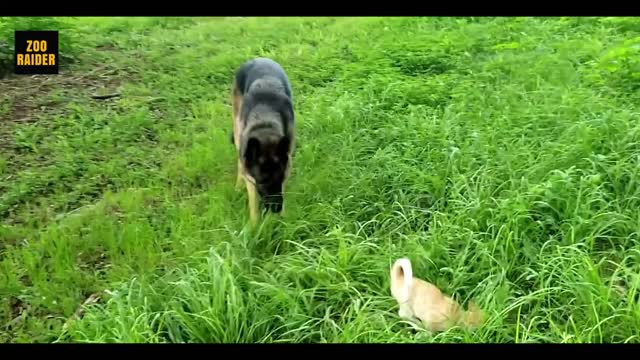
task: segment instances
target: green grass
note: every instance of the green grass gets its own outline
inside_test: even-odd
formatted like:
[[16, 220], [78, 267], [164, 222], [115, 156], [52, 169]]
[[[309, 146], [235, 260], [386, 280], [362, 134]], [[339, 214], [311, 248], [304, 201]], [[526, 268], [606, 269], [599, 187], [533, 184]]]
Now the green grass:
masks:
[[[20, 78], [0, 84], [0, 342], [639, 342], [640, 228], [640, 96], [640, 20], [629, 18], [482, 18], [195, 18], [191, 19], [85, 18], [67, 20], [77, 54], [76, 61], [51, 80]], [[231, 128], [230, 87], [233, 72], [245, 59], [265, 55], [282, 63], [292, 79], [297, 115], [298, 148], [283, 217], [269, 216], [253, 230], [248, 224], [245, 193], [234, 190], [236, 164], [229, 134]], [[487, 323], [474, 333], [456, 329], [436, 335], [414, 331], [397, 317], [397, 306], [390, 295], [388, 274], [391, 262], [405, 255], [413, 261], [415, 275], [433, 282], [465, 304], [472, 298], [488, 313]], [[93, 100], [89, 96], [101, 87], [123, 94], [118, 100]]]

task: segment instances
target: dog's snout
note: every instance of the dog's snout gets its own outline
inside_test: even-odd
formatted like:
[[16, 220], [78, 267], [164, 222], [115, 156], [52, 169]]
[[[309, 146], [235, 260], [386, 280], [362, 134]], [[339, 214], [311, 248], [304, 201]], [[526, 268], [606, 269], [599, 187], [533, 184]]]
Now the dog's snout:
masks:
[[273, 203], [269, 205], [269, 210], [274, 213], [279, 213], [281, 212], [283, 207], [282, 204], [283, 203]]
[[268, 210], [274, 213], [279, 213], [282, 211], [283, 205], [283, 197], [280, 195], [273, 195], [267, 197], [265, 203]]

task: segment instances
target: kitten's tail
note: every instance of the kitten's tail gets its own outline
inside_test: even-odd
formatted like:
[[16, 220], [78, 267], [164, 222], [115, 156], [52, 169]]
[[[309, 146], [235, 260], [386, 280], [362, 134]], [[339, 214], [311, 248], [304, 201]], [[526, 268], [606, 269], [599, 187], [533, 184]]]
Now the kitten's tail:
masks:
[[394, 263], [391, 270], [391, 292], [394, 297], [399, 303], [403, 303], [409, 300], [410, 295], [413, 284], [413, 276], [411, 263], [409, 259], [405, 258], [400, 258]]
[[469, 329], [475, 329], [483, 323], [485, 319], [485, 314], [472, 300], [469, 304], [468, 309], [464, 314], [462, 320], [463, 325]]

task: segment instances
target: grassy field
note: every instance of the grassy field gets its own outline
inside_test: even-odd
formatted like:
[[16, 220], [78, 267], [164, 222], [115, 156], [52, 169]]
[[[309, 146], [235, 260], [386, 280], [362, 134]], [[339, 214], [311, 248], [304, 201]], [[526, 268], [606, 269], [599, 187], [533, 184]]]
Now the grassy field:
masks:
[[[639, 268], [640, 264], [640, 96], [640, 20], [628, 18], [83, 18], [62, 20], [68, 53], [59, 77], [9, 77], [0, 86], [0, 342], [640, 342]], [[231, 128], [230, 88], [233, 72], [240, 63], [254, 56], [268, 56], [282, 63], [293, 82], [299, 144], [283, 217], [269, 216], [255, 228], [249, 227], [245, 193], [234, 191], [236, 163], [228, 135]], [[406, 255], [413, 261], [415, 275], [431, 281], [466, 305], [472, 298], [488, 315], [486, 324], [474, 333], [457, 329], [434, 335], [411, 329], [397, 317], [397, 305], [390, 296], [388, 275], [391, 262]], [[119, 92], [121, 97], [96, 101], [91, 94]]]

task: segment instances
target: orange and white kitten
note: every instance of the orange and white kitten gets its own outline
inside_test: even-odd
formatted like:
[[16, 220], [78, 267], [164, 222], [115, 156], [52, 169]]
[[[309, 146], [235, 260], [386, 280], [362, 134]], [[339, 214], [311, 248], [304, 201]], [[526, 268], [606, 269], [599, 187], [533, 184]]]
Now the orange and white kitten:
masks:
[[391, 293], [399, 305], [399, 316], [404, 319], [412, 321], [420, 321], [426, 329], [434, 332], [439, 331], [444, 331], [454, 326], [460, 326], [470, 329], [476, 328], [483, 322], [484, 314], [474, 303], [469, 303], [469, 310], [465, 311], [457, 302], [445, 295], [434, 285], [418, 278], [414, 278], [410, 259], [402, 258], [396, 261], [391, 269]]

